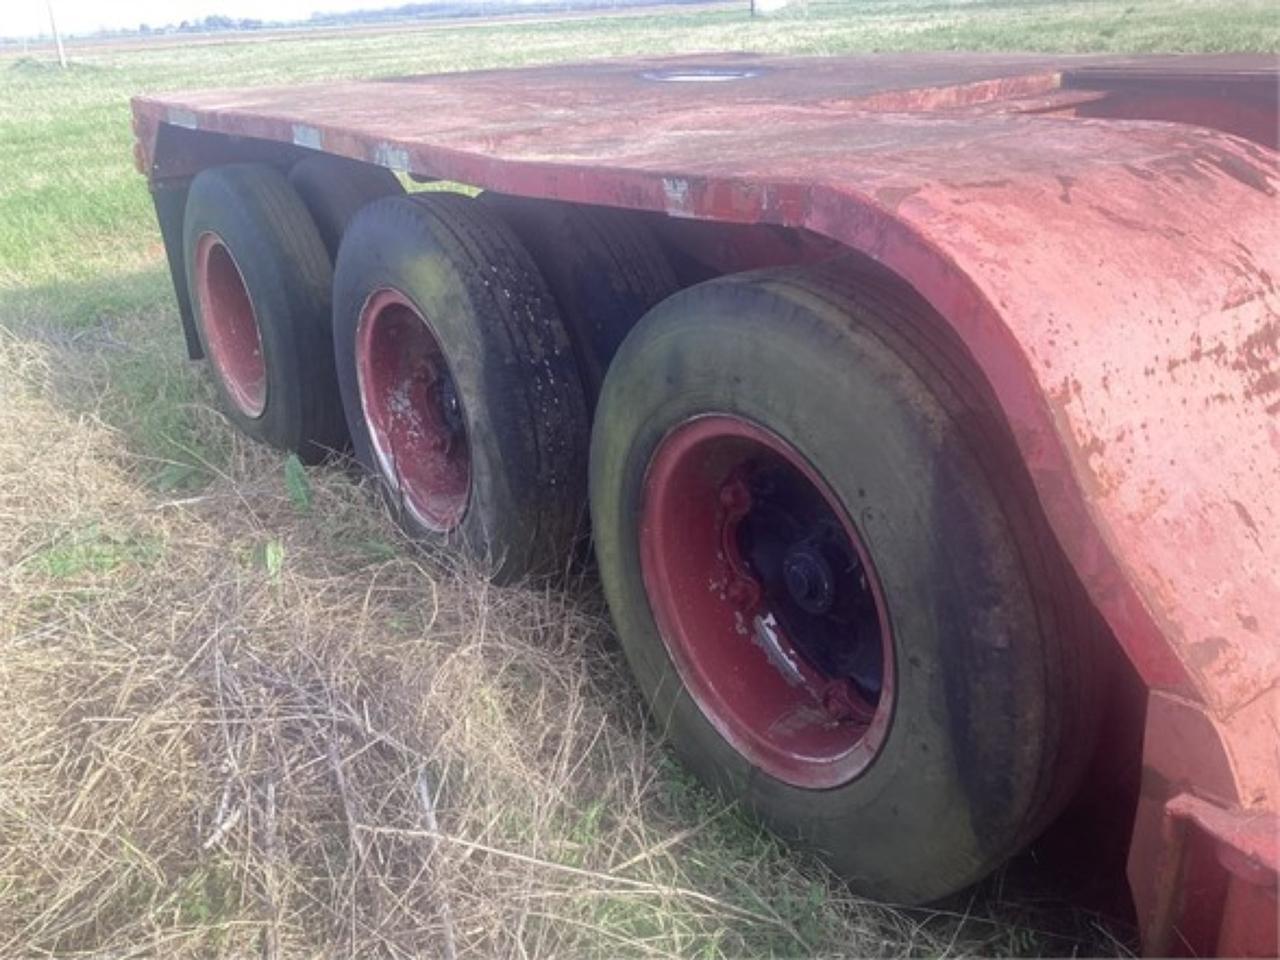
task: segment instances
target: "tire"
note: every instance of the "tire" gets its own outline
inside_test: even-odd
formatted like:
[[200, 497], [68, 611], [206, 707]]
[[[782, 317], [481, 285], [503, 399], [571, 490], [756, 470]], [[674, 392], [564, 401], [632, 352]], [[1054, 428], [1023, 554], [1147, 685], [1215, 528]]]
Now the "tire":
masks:
[[343, 233], [353, 217], [363, 206], [383, 197], [401, 195], [404, 189], [393, 173], [385, 168], [332, 155], [321, 154], [307, 157], [294, 164], [288, 175], [289, 182], [301, 197], [316, 224], [331, 260], [335, 260]]
[[585, 516], [588, 419], [569, 340], [550, 294], [528, 253], [497, 215], [459, 194], [431, 193], [379, 200], [357, 213], [340, 248], [335, 275], [334, 335], [339, 381], [357, 457], [380, 481], [403, 528], [416, 539], [457, 548], [499, 583], [563, 569]]
[[[1041, 517], [1008, 432], [936, 317], [911, 291], [847, 264], [737, 275], [688, 289], [655, 308], [633, 331], [609, 370], [592, 433], [590, 492], [596, 553], [606, 595], [624, 650], [655, 717], [684, 761], [706, 782], [745, 805], [781, 834], [819, 851], [865, 896], [906, 904], [935, 901], [978, 881], [1038, 834], [1071, 798], [1095, 741], [1099, 690], [1093, 652], [1097, 622]], [[803, 530], [822, 536], [785, 545], [777, 530]], [[823, 575], [809, 578], [802, 563], [816, 563]]]
[[589, 409], [593, 412], [608, 365], [628, 332], [648, 310], [679, 289], [677, 278], [657, 239], [636, 214], [611, 208], [486, 193], [478, 201], [501, 216], [529, 250], [552, 293], [571, 338]]
[[321, 237], [304, 204], [279, 170], [264, 164], [240, 164], [204, 170], [192, 181], [184, 214], [184, 258], [200, 344], [211, 365], [228, 417], [243, 433], [279, 449], [294, 451], [306, 462], [317, 462], [345, 446], [347, 434], [334, 368], [330, 322], [331, 267]]

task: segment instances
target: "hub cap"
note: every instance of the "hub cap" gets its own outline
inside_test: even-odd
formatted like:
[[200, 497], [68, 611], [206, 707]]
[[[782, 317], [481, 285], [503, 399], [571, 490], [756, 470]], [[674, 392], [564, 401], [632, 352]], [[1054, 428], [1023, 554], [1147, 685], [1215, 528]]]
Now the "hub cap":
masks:
[[207, 231], [198, 238], [196, 253], [196, 291], [207, 349], [212, 363], [231, 400], [239, 411], [249, 418], [259, 418], [265, 410], [267, 394], [267, 377], [261, 337], [255, 313], [239, 267], [227, 246], [217, 234]]
[[816, 789], [839, 785], [858, 775], [874, 757], [886, 734], [893, 704], [893, 648], [887, 614], [871, 559], [841, 504], [806, 459], [776, 434], [741, 418], [715, 414], [686, 421], [660, 442], [646, 476], [640, 533], [642, 571], [648, 597], [665, 644], [689, 692], [714, 727], [753, 764], [786, 783]]
[[430, 530], [447, 533], [461, 521], [470, 497], [471, 460], [462, 406], [440, 345], [426, 319], [406, 296], [393, 289], [380, 289], [368, 297], [359, 319], [356, 335], [356, 369], [362, 408], [382, 475], [417, 521]]

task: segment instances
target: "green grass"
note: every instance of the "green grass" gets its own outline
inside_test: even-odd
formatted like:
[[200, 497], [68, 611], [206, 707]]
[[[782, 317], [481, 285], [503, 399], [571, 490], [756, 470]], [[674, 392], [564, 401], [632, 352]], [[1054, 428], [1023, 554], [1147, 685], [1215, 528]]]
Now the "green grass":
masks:
[[109, 573], [124, 564], [133, 563], [147, 565], [159, 559], [162, 549], [156, 542], [134, 540], [126, 536], [109, 534], [94, 525], [85, 530], [77, 531], [36, 554], [33, 559], [34, 566], [49, 576], [63, 578], [72, 578], [88, 573]]
[[[1272, 0], [956, 0], [856, 0], [813, 3], [774, 20], [752, 20], [740, 9], [545, 23], [488, 24], [352, 35], [299, 36], [265, 42], [233, 41], [214, 46], [105, 48], [71, 46], [72, 68], [60, 71], [48, 56], [0, 58], [0, 326], [18, 339], [47, 349], [51, 389], [68, 415], [102, 423], [118, 441], [117, 452], [156, 510], [171, 498], [198, 493], [211, 479], [235, 472], [242, 450], [211, 410], [211, 392], [196, 368], [186, 363], [161, 247], [144, 181], [133, 167], [128, 101], [132, 95], [179, 88], [300, 82], [617, 56], [731, 49], [811, 54], [907, 50], [1131, 51], [1280, 50], [1280, 22]], [[733, 950], [763, 957], [794, 953], [796, 942], [836, 945], [849, 922], [848, 902], [822, 870], [805, 865], [804, 882], [765, 891], [735, 878], [763, 876], [759, 865], [783, 863], [791, 854], [743, 816], [710, 797], [662, 754], [653, 771], [655, 822], [700, 827], [680, 858], [680, 883], [712, 891], [736, 908], [783, 916], [784, 926], [710, 935], [673, 933], [660, 901], [601, 896], [582, 909], [582, 922], [624, 942], [656, 942], [689, 955], [716, 957]], [[366, 521], [338, 521], [294, 460], [281, 458], [272, 489], [294, 520], [266, 513], [234, 546], [278, 588], [322, 549], [344, 570], [381, 569], [402, 552], [384, 530]], [[57, 583], [128, 578], [145, 594], [153, 568], [183, 559], [152, 534], [133, 533], [107, 516], [66, 528], [51, 514], [22, 521], [54, 530], [27, 559], [26, 571]], [[998, 904], [960, 927], [944, 914], [918, 916], [908, 924], [966, 931], [958, 950], [1005, 953], [1111, 949], [1095, 932], [1045, 935], [1046, 915], [1000, 904], [989, 892], [974, 896]], [[170, 894], [181, 923], [201, 923], [230, 913], [236, 879], [212, 861], [189, 873]], [[579, 852], [563, 859], [569, 866], [611, 833], [609, 811], [588, 804], [556, 829]], [[287, 547], [276, 525], [313, 522], [327, 539]], [[391, 613], [385, 622], [409, 636], [422, 629], [416, 613]]]

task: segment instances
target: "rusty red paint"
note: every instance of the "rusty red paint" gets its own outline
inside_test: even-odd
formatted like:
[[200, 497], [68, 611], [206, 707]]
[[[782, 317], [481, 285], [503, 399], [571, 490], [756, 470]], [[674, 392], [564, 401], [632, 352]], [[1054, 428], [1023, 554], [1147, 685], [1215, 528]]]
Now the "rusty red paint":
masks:
[[[436, 178], [519, 194], [625, 207], [694, 220], [800, 228], [816, 244], [837, 243], [873, 258], [912, 284], [955, 331], [1007, 417], [1050, 523], [1095, 603], [1153, 695], [1147, 730], [1147, 778], [1130, 871], [1140, 911], [1152, 906], [1164, 803], [1184, 785], [1242, 811], [1280, 809], [1280, 650], [1275, 625], [1280, 622], [1280, 350], [1280, 246], [1275, 231], [1280, 164], [1264, 115], [1275, 98], [1277, 67], [1268, 57], [1119, 58], [928, 55], [807, 59], [737, 56], [596, 64], [296, 88], [194, 93], [134, 101], [141, 162], [153, 178], [182, 177], [229, 150], [296, 149], [295, 142]], [[654, 81], [654, 73], [730, 69], [746, 76], [716, 84]], [[753, 242], [744, 245], [754, 256], [786, 255]]]
[[1280, 874], [1280, 820], [1275, 813], [1230, 810], [1190, 793], [1179, 793], [1164, 804], [1160, 854], [1151, 869], [1156, 878], [1153, 900], [1142, 935], [1147, 953], [1159, 956], [1275, 956], [1280, 945], [1280, 912], [1276, 888]]

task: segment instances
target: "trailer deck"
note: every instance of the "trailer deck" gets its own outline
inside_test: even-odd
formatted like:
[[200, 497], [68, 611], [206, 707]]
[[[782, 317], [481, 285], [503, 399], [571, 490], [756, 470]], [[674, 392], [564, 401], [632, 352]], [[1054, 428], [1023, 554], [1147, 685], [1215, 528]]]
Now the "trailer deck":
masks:
[[[1050, 523], [1090, 595], [1149, 689], [1145, 762], [1150, 772], [1134, 840], [1130, 872], [1151, 945], [1184, 907], [1165, 902], [1182, 883], [1183, 860], [1170, 854], [1169, 824], [1194, 821], [1163, 809], [1171, 795], [1187, 788], [1254, 824], [1280, 810], [1280, 338], [1277, 63], [1266, 57], [1065, 57], [920, 54], [812, 59], [717, 55], [137, 98], [134, 105], [139, 167], [159, 186], [270, 144], [350, 156], [422, 178], [450, 180], [504, 193], [642, 210], [675, 218], [792, 227], [872, 258], [910, 283], [953, 328], [1007, 419]], [[1253, 927], [1224, 946], [1274, 950], [1275, 932]], [[1226, 850], [1236, 849], [1221, 820], [1194, 820]], [[1279, 854], [1273, 844], [1263, 858], [1272, 892]]]

